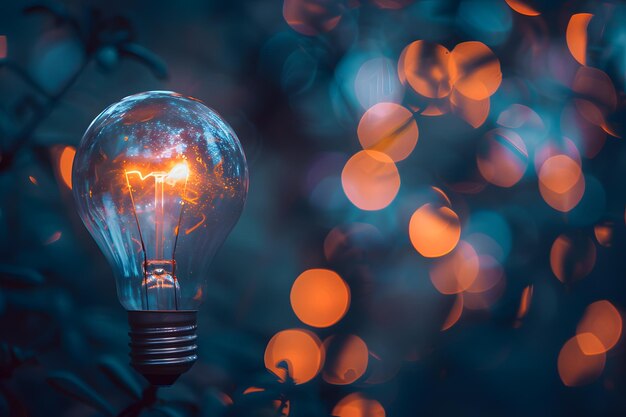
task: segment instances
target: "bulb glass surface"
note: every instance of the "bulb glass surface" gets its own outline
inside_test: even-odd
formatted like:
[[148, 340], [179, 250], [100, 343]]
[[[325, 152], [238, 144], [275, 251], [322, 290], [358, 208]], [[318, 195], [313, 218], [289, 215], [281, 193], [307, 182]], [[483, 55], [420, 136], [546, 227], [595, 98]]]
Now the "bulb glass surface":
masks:
[[245, 157], [237, 136], [221, 117], [198, 100], [170, 92], [156, 91], [130, 96], [108, 107], [91, 123], [80, 144], [73, 165], [73, 192], [81, 218], [112, 266], [116, 277], [118, 297], [127, 310], [196, 310], [206, 293], [207, 272], [212, 258], [240, 216], [247, 193], [248, 177]]

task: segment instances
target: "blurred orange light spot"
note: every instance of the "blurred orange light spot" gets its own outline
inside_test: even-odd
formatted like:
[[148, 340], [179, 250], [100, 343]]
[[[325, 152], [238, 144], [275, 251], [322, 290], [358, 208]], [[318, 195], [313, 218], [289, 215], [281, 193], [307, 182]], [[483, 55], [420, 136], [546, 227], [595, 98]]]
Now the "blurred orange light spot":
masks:
[[502, 267], [496, 259], [489, 255], [479, 255], [479, 271], [475, 280], [467, 289], [464, 294], [464, 307], [471, 310], [488, 310], [502, 295], [506, 285], [506, 281]]
[[30, 177], [29, 175], [29, 180], [32, 184], [37, 185], [38, 185], [38, 181], [35, 177], [31, 175]]
[[350, 302], [350, 291], [348, 286], [338, 274], [330, 270], [324, 269], [309, 269], [298, 276], [291, 289], [290, 299], [293, 310], [299, 319], [306, 324], [319, 328], [331, 326], [339, 321], [348, 310]]
[[443, 294], [456, 294], [467, 290], [475, 281], [479, 271], [479, 260], [475, 250], [470, 244], [464, 241], [459, 241], [458, 245], [451, 253], [437, 261], [438, 262], [431, 267], [430, 274], [431, 281], [437, 290]]
[[390, 157], [393, 161], [399, 161], [408, 157], [415, 147], [418, 140], [418, 127], [413, 115], [409, 110], [402, 106], [394, 103], [378, 103], [366, 111], [362, 117], [358, 126], [357, 133], [361, 144], [364, 149], [378, 151], [383, 153]]
[[578, 204], [584, 195], [585, 185], [585, 180], [579, 163], [573, 159], [566, 155], [556, 155], [549, 158], [544, 162], [539, 171], [539, 190], [546, 203], [555, 209], [564, 212], [570, 211]]
[[7, 43], [7, 39], [6, 35], [0, 35], [0, 59], [3, 59], [7, 57], [8, 51]]
[[[558, 371], [562, 381], [567, 386], [579, 386], [588, 384], [592, 382], [600, 376], [604, 368], [606, 359], [605, 353], [594, 355], [587, 355], [581, 350], [579, 340], [581, 336], [574, 336], [565, 343], [558, 356]], [[582, 338], [591, 338], [588, 335]]]
[[576, 61], [577, 61], [582, 65], [586, 65], [587, 35], [587, 28], [590, 21], [594, 14], [586, 13], [579, 13], [571, 16], [566, 31], [566, 42], [570, 52]]
[[622, 319], [620, 313], [609, 301], [602, 300], [593, 303], [588, 306], [577, 328], [577, 334], [581, 336], [586, 333], [594, 335], [594, 338], [584, 337], [579, 338], [579, 344], [582, 351], [589, 356], [606, 352], [614, 347], [620, 339], [622, 332]]
[[474, 41], [459, 43], [450, 53], [449, 68], [450, 79], [455, 88], [466, 97], [475, 100], [483, 100], [494, 94], [497, 90], [502, 80], [502, 75], [499, 61], [491, 49], [481, 42]]
[[369, 353], [366, 343], [360, 338], [354, 335], [349, 335], [346, 337], [331, 336], [324, 341], [324, 345], [326, 354], [326, 363], [325, 368], [322, 374], [324, 380], [329, 383], [337, 385], [344, 385], [353, 383], [363, 375], [367, 369]]
[[457, 323], [461, 316], [463, 311], [463, 295], [464, 294], [460, 293], [456, 295], [456, 299], [450, 310], [450, 311], [440, 331], [445, 331], [449, 329]]
[[263, 392], [266, 390], [263, 388], [253, 386], [246, 388], [243, 392], [244, 395], [257, 392]]
[[[578, 108], [583, 110], [583, 115], [592, 123], [598, 125], [604, 123], [604, 117], [607, 116], [615, 110], [617, 105], [617, 93], [612, 80], [605, 72], [597, 68], [585, 67], [580, 67], [577, 71], [576, 75], [572, 84], [572, 89], [578, 96]], [[597, 112], [600, 114], [587, 114], [585, 113]], [[593, 106], [583, 104], [587, 102]]]
[[456, 213], [446, 206], [436, 207], [432, 203], [427, 203], [414, 212], [409, 223], [409, 235], [411, 242], [416, 250], [422, 255], [426, 257], [439, 257], [445, 255], [453, 250], [459, 241], [461, 232], [459, 219]]
[[73, 161], [76, 153], [76, 149], [72, 146], [66, 146], [61, 153], [59, 159], [59, 172], [64, 183], [72, 190], [72, 171]]
[[331, 30], [335, 28], [341, 19], [341, 4], [331, 0], [284, 0], [283, 7], [283, 16], [288, 25], [295, 31], [308, 36], [314, 36]]
[[46, 245], [48, 245], [53, 243], [57, 241], [61, 238], [62, 234], [62, 232], [60, 231], [56, 231], [43, 243]]
[[450, 53], [448, 49], [441, 45], [427, 41], [419, 40], [411, 43], [404, 49], [399, 59], [398, 76], [401, 81], [406, 80], [415, 92], [427, 98], [441, 98], [446, 96], [450, 93], [451, 87], [450, 78], [448, 74], [448, 64]]
[[575, 186], [582, 174], [580, 166], [576, 161], [565, 155], [557, 155], [548, 159], [542, 166], [539, 173], [539, 181], [548, 189], [556, 193], [565, 193]]
[[301, 329], [289, 329], [276, 333], [269, 342], [265, 350], [264, 360], [266, 368], [277, 376], [284, 382], [287, 378], [287, 372], [283, 365], [287, 366], [290, 376], [296, 384], [301, 384], [309, 381], [315, 377], [320, 371], [324, 361], [324, 354], [321, 343], [315, 334], [309, 331]]
[[379, 210], [388, 206], [397, 195], [400, 185], [400, 176], [394, 163], [385, 153], [364, 150], [357, 153], [349, 159], [344, 168], [341, 175], [343, 189], [347, 197], [354, 205], [363, 210]]
[[455, 89], [453, 89], [450, 98], [451, 108], [453, 113], [458, 115], [461, 119], [465, 120], [468, 124], [474, 128], [480, 127], [486, 120], [489, 114], [490, 108], [490, 98], [488, 97], [481, 100], [476, 100], [466, 97]]
[[526, 4], [521, 0], [505, 0], [509, 7], [518, 13], [523, 15], [530, 16], [536, 16], [540, 15], [540, 12], [530, 6]]
[[563, 283], [572, 282], [581, 279], [590, 273], [595, 264], [596, 258], [596, 248], [593, 242], [587, 236], [570, 236], [562, 234], [553, 243], [550, 253], [550, 262], [551, 268], [556, 277]]
[[551, 157], [559, 155], [565, 155], [576, 162], [580, 167], [581, 163], [580, 153], [572, 140], [564, 136], [558, 143], [553, 142], [549, 142], [535, 150], [535, 156], [534, 160], [535, 170], [538, 176], [544, 163]]
[[611, 247], [612, 245], [613, 234], [614, 230], [614, 226], [613, 222], [608, 222], [608, 221], [596, 225], [594, 228], [594, 232], [596, 239], [601, 246], [607, 247]]
[[366, 398], [361, 393], [354, 393], [345, 397], [336, 404], [332, 411], [332, 415], [336, 417], [385, 417], [385, 410], [379, 402], [375, 400]]
[[477, 156], [477, 163], [479, 171], [483, 178], [494, 185], [507, 188], [516, 184], [523, 176], [527, 168], [528, 160], [528, 151], [521, 137], [515, 132], [511, 130], [502, 128], [498, 128], [487, 132], [480, 145]]
[[517, 313], [517, 319], [519, 320], [526, 316], [529, 310], [532, 299], [533, 293], [533, 285], [529, 285], [524, 288], [521, 295], [519, 307]]

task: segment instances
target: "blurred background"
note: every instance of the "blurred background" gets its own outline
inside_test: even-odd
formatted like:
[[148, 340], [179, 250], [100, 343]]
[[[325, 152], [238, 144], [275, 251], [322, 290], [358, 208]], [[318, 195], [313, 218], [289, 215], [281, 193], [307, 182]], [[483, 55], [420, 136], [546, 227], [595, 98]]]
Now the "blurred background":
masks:
[[[626, 410], [626, 368], [621, 316], [626, 302], [625, 260], [626, 150], [623, 145], [626, 69], [626, 5], [619, 1], [445, 0], [300, 0], [239, 2], [94, 0], [39, 3], [15, 1], [0, 4], [0, 416], [296, 416], [378, 417], [389, 416], [614, 415]], [[241, 141], [249, 162], [250, 192], [241, 220], [213, 261], [206, 300], [199, 314], [199, 362], [172, 387], [153, 390], [128, 365], [127, 315], [117, 300], [112, 271], [78, 217], [71, 194], [71, 168], [75, 149], [88, 125], [105, 107], [128, 95], [149, 90], [171, 90], [200, 99], [227, 119]]]

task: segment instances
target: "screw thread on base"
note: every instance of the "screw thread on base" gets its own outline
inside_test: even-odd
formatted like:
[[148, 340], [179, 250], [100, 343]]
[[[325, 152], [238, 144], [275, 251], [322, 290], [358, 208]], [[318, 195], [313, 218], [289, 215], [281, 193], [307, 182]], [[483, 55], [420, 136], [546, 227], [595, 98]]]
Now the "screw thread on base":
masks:
[[148, 311], [128, 311], [128, 317], [130, 328], [130, 350], [131, 366], [144, 376], [151, 384], [162, 386], [172, 385], [178, 378], [182, 374], [190, 369], [197, 359], [196, 331], [197, 325], [197, 311]]

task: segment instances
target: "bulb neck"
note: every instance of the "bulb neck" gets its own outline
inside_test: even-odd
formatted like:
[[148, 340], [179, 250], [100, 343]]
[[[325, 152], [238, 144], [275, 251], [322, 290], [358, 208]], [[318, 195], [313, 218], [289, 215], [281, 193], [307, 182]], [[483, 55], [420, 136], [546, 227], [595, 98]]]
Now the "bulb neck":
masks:
[[152, 385], [163, 386], [171, 385], [184, 373], [190, 369], [197, 359], [196, 331], [197, 327], [197, 311], [156, 311], [141, 310], [137, 311], [128, 311], [128, 318], [130, 329], [130, 365], [145, 377]]

